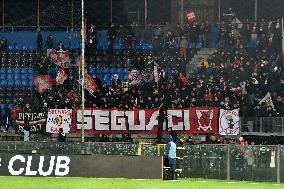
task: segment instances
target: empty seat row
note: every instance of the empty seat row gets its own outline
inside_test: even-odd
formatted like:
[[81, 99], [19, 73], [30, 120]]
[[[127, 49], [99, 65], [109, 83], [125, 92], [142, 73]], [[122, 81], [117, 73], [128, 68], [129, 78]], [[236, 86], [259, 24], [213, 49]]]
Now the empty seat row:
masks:
[[0, 82], [0, 86], [3, 87], [18, 87], [29, 86], [33, 86], [34, 84], [33, 80], [1, 80]]
[[95, 68], [92, 67], [88, 68], [89, 75], [90, 74], [109, 74], [107, 73], [114, 74], [127, 73], [129, 69], [130, 68]]
[[0, 68], [0, 74], [2, 74], [6, 73], [10, 74], [14, 73], [18, 74], [22, 73], [20, 74], [31, 74], [36, 73], [37, 70], [33, 68], [2, 68], [4, 67]]
[[[18, 31], [16, 32], [0, 32], [1, 37], [3, 37], [7, 38], [8, 42], [8, 48], [11, 50], [29, 50], [36, 49], [37, 47], [36, 40], [37, 36], [37, 32], [31, 31]], [[48, 32], [42, 31], [43, 42], [43, 46], [45, 46], [47, 36], [50, 34], [53, 36], [53, 42], [55, 48], [60, 40], [61, 40], [66, 47], [67, 48], [74, 49], [79, 47], [81, 39], [80, 34], [79, 32], [70, 32], [54, 31]]]
[[36, 75], [34, 74], [0, 74], [0, 79], [2, 80], [6, 80], [4, 79], [9, 80], [16, 80], [20, 79], [24, 80], [28, 79], [30, 80]]

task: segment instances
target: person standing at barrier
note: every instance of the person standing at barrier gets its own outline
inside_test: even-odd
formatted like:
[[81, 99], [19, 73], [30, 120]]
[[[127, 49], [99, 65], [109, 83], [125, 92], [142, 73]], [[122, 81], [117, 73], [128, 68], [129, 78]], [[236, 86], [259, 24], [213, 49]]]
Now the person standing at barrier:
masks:
[[158, 120], [158, 124], [157, 139], [157, 143], [161, 143], [162, 141], [162, 139], [163, 125], [166, 118], [166, 109], [164, 104], [163, 103], [160, 107]]
[[165, 154], [168, 159], [168, 161], [170, 168], [171, 178], [172, 180], [175, 179], [175, 171], [176, 155], [176, 145], [173, 141], [173, 139], [171, 135], [169, 135], [168, 140], [168, 142], [166, 146], [166, 154]]
[[66, 135], [61, 127], [59, 130], [58, 137], [58, 141], [61, 142], [66, 142]]
[[30, 129], [29, 118], [27, 114], [25, 114], [24, 121], [24, 139], [25, 143], [27, 141], [29, 141], [30, 133]]
[[179, 140], [176, 146], [177, 146], [176, 149], [176, 169], [179, 174], [180, 178], [182, 174], [182, 164], [184, 156], [184, 146], [185, 140], [186, 140], [184, 136], [180, 136], [179, 139]]

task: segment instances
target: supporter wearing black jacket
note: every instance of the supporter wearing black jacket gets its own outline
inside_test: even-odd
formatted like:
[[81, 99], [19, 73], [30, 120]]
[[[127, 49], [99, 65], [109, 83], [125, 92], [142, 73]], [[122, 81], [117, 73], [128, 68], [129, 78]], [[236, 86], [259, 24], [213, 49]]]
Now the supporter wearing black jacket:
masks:
[[61, 142], [66, 142], [66, 134], [64, 133], [62, 128], [59, 129], [58, 137], [58, 141]]

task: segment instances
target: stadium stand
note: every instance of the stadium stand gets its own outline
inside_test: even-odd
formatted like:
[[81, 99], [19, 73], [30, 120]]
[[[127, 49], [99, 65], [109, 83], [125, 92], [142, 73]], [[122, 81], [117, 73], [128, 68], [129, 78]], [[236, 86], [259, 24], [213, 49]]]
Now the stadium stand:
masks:
[[[92, 94], [87, 93], [86, 108], [117, 108], [126, 110], [136, 108], [157, 108], [164, 104], [169, 108], [210, 107], [218, 107], [224, 109], [240, 109], [240, 116], [246, 117], [263, 116], [284, 116], [282, 87], [283, 83], [282, 73], [280, 67], [281, 55], [281, 33], [278, 22], [268, 22], [263, 20], [259, 23], [244, 23], [242, 27], [233, 22], [229, 24], [225, 22], [219, 24], [211, 25], [206, 21], [200, 24], [194, 23], [187, 24], [182, 27], [180, 25], [170, 26], [170, 24], [141, 27], [133, 24], [129, 27], [118, 25], [113, 25], [105, 30], [99, 30], [92, 24], [87, 33], [87, 52], [86, 56], [87, 72], [92, 78], [96, 84], [97, 88]], [[33, 104], [32, 109], [37, 110], [43, 109], [46, 103], [48, 108], [75, 108], [80, 106], [79, 85], [79, 73], [76, 60], [79, 56], [80, 36], [77, 32], [41, 32], [42, 44], [43, 49], [39, 49], [37, 38], [39, 32], [16, 31], [14, 32], [1, 32], [0, 75], [1, 114], [3, 122], [7, 116], [12, 116], [8, 113], [14, 106], [24, 108], [27, 103]], [[53, 82], [55, 81], [60, 69], [45, 52], [46, 47], [60, 49], [58, 45], [61, 41], [71, 53], [71, 67], [64, 69], [68, 76], [61, 84], [57, 84], [43, 93], [39, 93], [34, 87], [33, 77], [48, 74]], [[190, 61], [200, 49], [212, 48], [216, 49], [206, 57], [200, 56], [198, 60]], [[264, 106], [259, 103], [269, 91], [276, 106]]]

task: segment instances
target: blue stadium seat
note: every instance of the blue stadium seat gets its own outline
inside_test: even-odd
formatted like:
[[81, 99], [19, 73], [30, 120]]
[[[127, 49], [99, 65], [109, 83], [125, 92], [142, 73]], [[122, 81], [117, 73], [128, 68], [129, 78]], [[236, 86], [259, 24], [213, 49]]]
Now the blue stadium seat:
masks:
[[116, 73], [121, 74], [119, 73], [124, 73], [124, 69], [122, 68], [116, 68]]
[[110, 72], [109, 70], [110, 74], [114, 74], [117, 73], [117, 69], [115, 68], [110, 68]]
[[91, 67], [87, 70], [90, 72], [88, 73], [92, 75], [95, 74], [95, 68]]
[[14, 75], [12, 74], [7, 74], [6, 77], [8, 80], [12, 80], [14, 77]]
[[19, 74], [14, 74], [14, 79], [16, 80], [21, 78], [21, 75]]
[[29, 86], [34, 86], [34, 84], [33, 80], [30, 80], [28, 83]]
[[13, 73], [13, 69], [12, 68], [8, 68], [7, 71], [8, 75], [9, 74]]
[[196, 44], [194, 43], [189, 43], [189, 48], [191, 49], [195, 49]]
[[15, 68], [14, 71], [15, 74], [19, 74], [21, 72], [20, 69], [21, 68]]
[[1, 74], [6, 73], [6, 68], [0, 68], [0, 72]]
[[33, 74], [34, 73], [34, 69], [32, 68], [28, 68], [28, 72], [29, 74]]
[[103, 69], [99, 68], [95, 68], [95, 73], [98, 74], [102, 74], [103, 73]]
[[129, 68], [123, 68], [123, 71], [125, 74], [128, 73]]
[[27, 69], [25, 68], [20, 68], [22, 74], [27, 74]]
[[1, 86], [7, 86], [7, 81], [5, 80], [1, 80], [0, 85]]
[[6, 79], [6, 75], [5, 74], [1, 74], [0, 77], [1, 81], [2, 80]]
[[8, 108], [11, 109], [13, 108], [13, 104], [8, 104]]
[[21, 86], [28, 86], [28, 81], [26, 80], [22, 80], [21, 82]]
[[[119, 74], [119, 80], [120, 78], [123, 82], [126, 75], [124, 73], [120, 73], [122, 74]], [[111, 79], [112, 79], [112, 78], [111, 77]]]
[[201, 43], [197, 43], [196, 46], [197, 49], [199, 49], [203, 47], [203, 44]]
[[16, 87], [21, 86], [21, 80], [15, 80], [15, 86], [18, 86]]
[[29, 74], [28, 76], [28, 80], [33, 80], [31, 79], [35, 76], [33, 74]]
[[[2, 109], [2, 113], [3, 113], [3, 111], [6, 108], [6, 104], [0, 104], [0, 107]], [[2, 115], [3, 115], [3, 114]]]
[[10, 86], [14, 86], [14, 80], [8, 80], [7, 85]]
[[165, 68], [165, 72], [167, 76], [171, 76], [172, 72], [171, 68]]
[[103, 70], [102, 70], [104, 74], [110, 73], [109, 72], [109, 68], [103, 68]]
[[21, 77], [22, 80], [26, 80], [28, 77], [28, 75], [26, 74], [22, 74]]
[[106, 74], [104, 75], [103, 76], [103, 81], [105, 82], [109, 79], [110, 75], [111, 74]]

